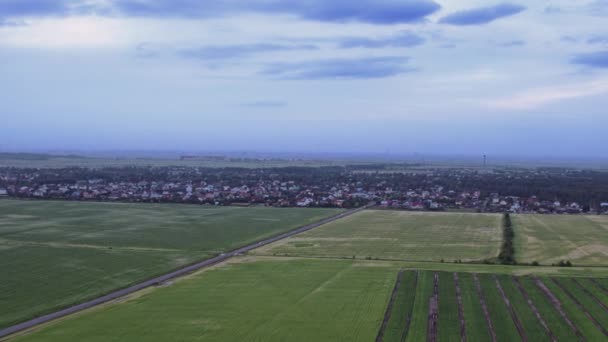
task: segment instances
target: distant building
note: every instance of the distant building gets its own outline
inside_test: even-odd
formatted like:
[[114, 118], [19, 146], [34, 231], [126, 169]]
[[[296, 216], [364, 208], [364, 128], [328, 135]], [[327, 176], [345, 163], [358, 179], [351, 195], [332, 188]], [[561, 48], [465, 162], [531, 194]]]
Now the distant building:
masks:
[[8, 193], [6, 189], [0, 188], [0, 197], [8, 196]]
[[601, 203], [601, 207], [604, 208], [608, 208], [608, 202], [603, 202], [605, 203]]

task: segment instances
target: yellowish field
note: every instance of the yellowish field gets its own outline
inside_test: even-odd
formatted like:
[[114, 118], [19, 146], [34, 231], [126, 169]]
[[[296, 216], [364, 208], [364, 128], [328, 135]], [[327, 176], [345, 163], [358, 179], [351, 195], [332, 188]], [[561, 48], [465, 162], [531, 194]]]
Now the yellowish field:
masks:
[[451, 213], [431, 213], [377, 210], [367, 210], [341, 220], [333, 222], [311, 231], [280, 241], [255, 251], [252, 253], [263, 255], [313, 256], [320, 257], [371, 258], [418, 261], [442, 261], [451, 262], [459, 259], [463, 261], [477, 261], [498, 256], [501, 239], [501, 216], [489, 214]]
[[562, 260], [569, 260], [576, 265], [608, 265], [608, 216], [592, 216], [538, 215], [518, 215], [514, 217], [516, 260], [520, 262], [531, 262], [536, 261], [542, 264], [549, 264], [556, 263]]

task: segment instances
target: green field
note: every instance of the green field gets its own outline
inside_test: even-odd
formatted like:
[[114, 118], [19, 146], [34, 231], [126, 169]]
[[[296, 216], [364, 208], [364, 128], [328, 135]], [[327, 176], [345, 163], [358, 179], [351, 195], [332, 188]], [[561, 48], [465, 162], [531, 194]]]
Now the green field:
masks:
[[148, 293], [122, 303], [110, 305], [74, 316], [28, 335], [16, 338], [15, 341], [205, 341], [331, 341], [366, 342], [375, 340], [396, 276], [396, 271], [391, 268], [346, 261], [326, 261], [292, 260], [288, 261], [261, 261], [230, 264], [199, 273], [179, 281], [168, 287], [158, 288]]
[[317, 229], [280, 241], [253, 252], [258, 254], [275, 255], [357, 258], [371, 258], [418, 261], [442, 261], [451, 262], [459, 259], [463, 261], [477, 261], [498, 256], [502, 236], [500, 215], [457, 213], [425, 213], [378, 210], [367, 210], [341, 220], [332, 222]]
[[99, 203], [22, 201], [0, 200], [0, 292], [0, 328], [45, 313], [64, 307], [166, 272], [181, 266], [321, 219], [339, 212], [331, 209], [287, 209], [208, 207], [180, 205], [108, 204]]
[[563, 260], [569, 260], [576, 265], [597, 265], [608, 266], [608, 216], [554, 215], [512, 215], [515, 233], [515, 241], [516, 261], [521, 262], [531, 262], [536, 261], [542, 264], [550, 265]]

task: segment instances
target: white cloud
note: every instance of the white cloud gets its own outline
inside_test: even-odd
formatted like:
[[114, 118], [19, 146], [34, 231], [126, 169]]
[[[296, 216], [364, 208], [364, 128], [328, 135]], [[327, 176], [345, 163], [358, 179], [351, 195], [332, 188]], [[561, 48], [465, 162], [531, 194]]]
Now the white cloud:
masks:
[[572, 84], [564, 86], [558, 86], [535, 88], [524, 91], [510, 96], [493, 99], [486, 101], [482, 101], [482, 105], [495, 109], [510, 110], [526, 110], [533, 109], [567, 100], [571, 100], [604, 94], [608, 94], [608, 78], [604, 78], [583, 83]]

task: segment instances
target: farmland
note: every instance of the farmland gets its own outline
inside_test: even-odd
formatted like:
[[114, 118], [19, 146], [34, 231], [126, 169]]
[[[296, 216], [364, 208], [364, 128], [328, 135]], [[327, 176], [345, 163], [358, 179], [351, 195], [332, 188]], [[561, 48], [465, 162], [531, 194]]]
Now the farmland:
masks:
[[583, 216], [577, 215], [573, 216], [555, 215], [518, 215], [512, 216], [514, 220], [516, 260], [520, 262], [531, 262], [536, 261], [542, 264], [550, 265], [561, 260], [569, 260], [576, 265], [583, 265], [608, 266], [608, 216]]
[[120, 304], [113, 304], [87, 312], [51, 325], [47, 328], [19, 338], [14, 341], [106, 341], [110, 340], [185, 341], [374, 341], [388, 298], [396, 278], [394, 269], [346, 261], [311, 261], [307, 260], [273, 261], [262, 261], [229, 264], [199, 273]]
[[501, 216], [488, 214], [448, 213], [417, 213], [398, 211], [366, 210], [350, 217], [323, 226], [318, 229], [283, 240], [258, 250], [257, 254], [274, 255], [356, 258], [372, 258], [396, 260], [425, 261], [479, 261], [497, 256], [502, 238], [501, 223]]
[[310, 223], [339, 212], [335, 210], [317, 209], [308, 210], [257, 208], [226, 208], [168, 205], [112, 204], [68, 202], [35, 202], [2, 200], [0, 204], [0, 272], [3, 276], [0, 285], [0, 327], [2, 327], [88, 299], [171, 270], [189, 263]]

